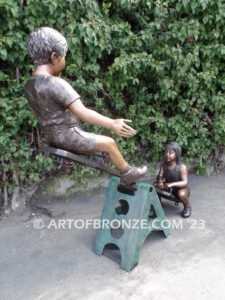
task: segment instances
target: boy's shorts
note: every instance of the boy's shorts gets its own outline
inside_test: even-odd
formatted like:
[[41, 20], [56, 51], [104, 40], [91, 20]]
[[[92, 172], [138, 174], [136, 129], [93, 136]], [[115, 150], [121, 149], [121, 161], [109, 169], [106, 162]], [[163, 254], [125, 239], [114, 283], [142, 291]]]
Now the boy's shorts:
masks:
[[58, 125], [53, 127], [49, 126], [46, 128], [44, 130], [46, 141], [48, 145], [56, 148], [66, 150], [74, 153], [83, 154], [92, 154], [97, 152], [97, 144], [95, 134], [83, 131], [79, 126]]

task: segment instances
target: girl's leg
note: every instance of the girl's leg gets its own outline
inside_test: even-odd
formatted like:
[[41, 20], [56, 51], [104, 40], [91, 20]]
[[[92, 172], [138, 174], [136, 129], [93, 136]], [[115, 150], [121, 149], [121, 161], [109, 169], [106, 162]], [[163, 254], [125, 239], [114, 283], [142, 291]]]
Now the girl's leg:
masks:
[[186, 206], [190, 205], [188, 198], [188, 189], [186, 188], [182, 188], [184, 189], [179, 189], [177, 193], [178, 197], [185, 207]]
[[179, 189], [177, 193], [178, 197], [183, 204], [184, 205], [184, 209], [182, 215], [182, 216], [186, 218], [189, 217], [190, 217], [191, 213], [191, 206], [189, 202], [188, 195], [189, 197], [189, 193], [188, 188], [182, 188], [184, 189]]

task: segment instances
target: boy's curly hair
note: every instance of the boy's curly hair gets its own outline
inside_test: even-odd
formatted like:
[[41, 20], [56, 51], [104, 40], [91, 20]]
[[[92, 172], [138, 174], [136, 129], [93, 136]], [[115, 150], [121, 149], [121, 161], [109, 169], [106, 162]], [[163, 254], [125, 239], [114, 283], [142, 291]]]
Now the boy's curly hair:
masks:
[[51, 55], [54, 51], [56, 53], [56, 57], [59, 59], [64, 55], [66, 54], [68, 48], [66, 38], [65, 40], [64, 36], [54, 29], [49, 27], [41, 27], [35, 31], [30, 33], [27, 40], [27, 47], [29, 54], [31, 57], [33, 61], [35, 66], [39, 66], [39, 65], [51, 63]]

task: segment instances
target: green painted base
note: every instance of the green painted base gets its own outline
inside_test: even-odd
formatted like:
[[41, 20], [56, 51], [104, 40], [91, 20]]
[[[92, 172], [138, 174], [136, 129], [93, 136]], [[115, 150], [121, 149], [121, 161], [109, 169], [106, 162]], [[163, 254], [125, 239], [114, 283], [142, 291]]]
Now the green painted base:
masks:
[[[154, 186], [144, 183], [140, 183], [137, 190], [134, 195], [130, 195], [119, 192], [117, 188], [120, 179], [117, 177], [112, 177], [108, 187], [105, 200], [101, 218], [101, 228], [98, 230], [94, 250], [96, 254], [101, 256], [104, 248], [108, 244], [115, 244], [120, 249], [121, 259], [121, 268], [127, 271], [131, 271], [138, 262], [141, 248], [147, 236], [155, 229], [163, 231], [166, 238], [171, 232], [169, 225], [156, 192]], [[150, 209], [154, 216], [153, 218], [149, 218]]]

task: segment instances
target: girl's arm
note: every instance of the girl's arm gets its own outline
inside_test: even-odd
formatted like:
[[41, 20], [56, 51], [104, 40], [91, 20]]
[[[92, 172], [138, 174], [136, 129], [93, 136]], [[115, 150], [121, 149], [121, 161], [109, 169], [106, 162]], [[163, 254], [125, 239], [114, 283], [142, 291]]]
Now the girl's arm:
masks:
[[74, 102], [68, 107], [80, 120], [85, 121], [91, 124], [103, 127], [111, 130], [118, 135], [124, 137], [130, 137], [135, 136], [136, 132], [132, 127], [128, 126], [125, 122], [132, 122], [131, 120], [121, 119], [112, 119], [104, 116], [98, 113], [93, 110], [86, 108], [81, 101], [79, 99]]
[[165, 187], [168, 188], [176, 187], [181, 188], [185, 188], [188, 184], [188, 169], [186, 165], [184, 164], [182, 164], [180, 170], [181, 181], [174, 182], [170, 183], [165, 183]]
[[156, 182], [154, 182], [154, 185], [159, 188], [162, 189], [163, 189], [163, 179], [164, 175], [163, 168], [163, 164], [161, 164], [159, 172], [157, 178]]

